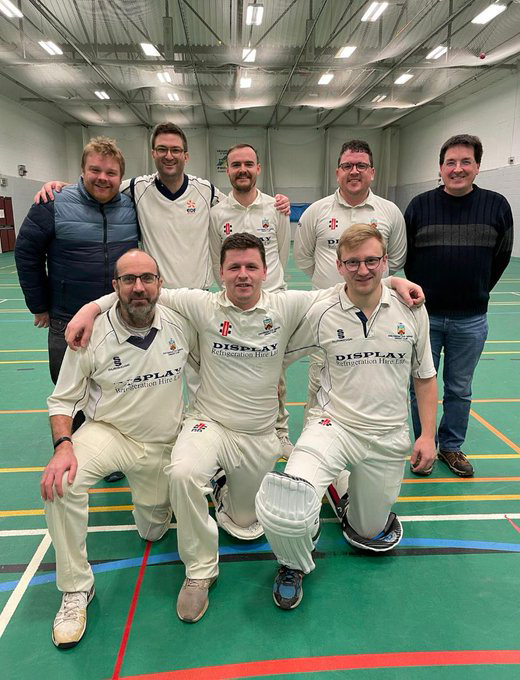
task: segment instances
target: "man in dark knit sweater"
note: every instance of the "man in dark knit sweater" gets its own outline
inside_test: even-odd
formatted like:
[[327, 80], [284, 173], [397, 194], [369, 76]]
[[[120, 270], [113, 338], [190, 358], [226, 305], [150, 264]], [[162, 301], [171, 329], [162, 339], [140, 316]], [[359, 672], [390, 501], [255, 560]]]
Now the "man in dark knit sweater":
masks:
[[[440, 150], [440, 173], [444, 185], [414, 197], [405, 213], [408, 247], [405, 276], [423, 286], [430, 318], [430, 338], [435, 367], [439, 365], [441, 350], [444, 350], [443, 379], [444, 383], [443, 414], [438, 430], [439, 459], [461, 478], [474, 475], [473, 467], [461, 450], [466, 434], [470, 410], [472, 378], [486, 339], [488, 330], [486, 314], [490, 293], [509, 263], [513, 240], [513, 221], [509, 202], [499, 193], [478, 188], [473, 182], [479, 171], [483, 145], [476, 136], [462, 134], [449, 138]], [[416, 402], [412, 387], [412, 414], [416, 438], [421, 434]], [[432, 468], [417, 474], [430, 475]]]

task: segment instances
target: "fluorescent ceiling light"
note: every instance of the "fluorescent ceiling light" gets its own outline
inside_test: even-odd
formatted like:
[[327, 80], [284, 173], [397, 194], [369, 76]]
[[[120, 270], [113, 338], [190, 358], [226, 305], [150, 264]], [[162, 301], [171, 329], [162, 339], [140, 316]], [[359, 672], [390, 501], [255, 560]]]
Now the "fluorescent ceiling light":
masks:
[[255, 62], [256, 58], [256, 49], [244, 48], [242, 52], [242, 57], [243, 61], [248, 62]]
[[156, 47], [152, 44], [148, 43], [140, 43], [140, 45], [143, 51], [146, 56], [160, 57], [161, 56], [159, 52]]
[[486, 24], [500, 14], [506, 9], [506, 5], [496, 4], [491, 4], [474, 18], [471, 23], [478, 24]]
[[95, 91], [95, 94], [99, 99], [106, 100], [110, 99], [109, 95], [104, 91]]
[[175, 92], [169, 92], [168, 95], [169, 100], [172, 101], [180, 101], [180, 99], [179, 95]]
[[24, 17], [22, 13], [10, 0], [0, 0], [0, 11], [6, 16], [10, 18], [15, 17], [20, 18]]
[[169, 73], [170, 72], [165, 71], [157, 73], [157, 77], [161, 83], [171, 83], [171, 77]]
[[250, 4], [247, 8], [246, 13], [246, 25], [261, 25], [263, 18], [264, 9], [263, 5], [259, 4], [255, 5]]
[[400, 85], [405, 83], [409, 81], [409, 80], [413, 78], [413, 74], [405, 73], [398, 77], [394, 82], [396, 84]]
[[39, 45], [49, 54], [53, 56], [60, 55], [64, 53], [56, 44], [51, 41], [39, 41]]
[[335, 56], [335, 58], [345, 58], [343, 59], [350, 57], [357, 48], [356, 46], [345, 46], [340, 49]]
[[447, 47], [445, 46], [440, 45], [429, 52], [426, 57], [427, 60], [437, 59], [439, 58], [447, 52]]
[[324, 73], [320, 78], [318, 82], [318, 84], [322, 85], [326, 85], [330, 83], [334, 77], [334, 74], [328, 73]]
[[366, 22], [370, 21], [373, 22], [377, 20], [385, 10], [388, 6], [388, 2], [372, 2], [365, 13], [361, 19], [362, 22]]
[[378, 94], [380, 95], [376, 95], [371, 101], [374, 103], [379, 103], [386, 99], [387, 95], [383, 94]]
[[252, 83], [252, 79], [249, 77], [241, 77], [240, 80], [240, 88], [250, 88]]

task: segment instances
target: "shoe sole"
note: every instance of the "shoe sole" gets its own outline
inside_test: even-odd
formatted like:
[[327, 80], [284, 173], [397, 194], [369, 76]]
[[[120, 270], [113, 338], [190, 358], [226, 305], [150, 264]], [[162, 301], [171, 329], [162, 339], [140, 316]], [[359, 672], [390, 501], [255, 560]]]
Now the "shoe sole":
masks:
[[457, 469], [453, 467], [445, 460], [439, 456], [439, 460], [458, 476], [463, 477], [473, 477], [474, 475], [474, 469], [470, 472], [465, 472]]
[[[87, 627], [87, 616], [85, 619], [85, 625], [80, 637], [77, 641], [66, 643], [59, 643], [55, 641], [54, 634], [54, 628], [51, 629], [51, 638], [53, 643], [57, 648], [62, 649], [67, 649], [71, 648], [75, 646], [80, 642], [86, 631]], [[95, 594], [95, 588], [93, 587], [89, 596], [87, 600], [87, 609]]]

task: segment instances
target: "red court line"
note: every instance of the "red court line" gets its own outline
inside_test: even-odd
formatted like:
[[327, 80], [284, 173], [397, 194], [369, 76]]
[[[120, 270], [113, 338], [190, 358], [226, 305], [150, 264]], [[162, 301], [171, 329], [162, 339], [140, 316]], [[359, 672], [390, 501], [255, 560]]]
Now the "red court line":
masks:
[[506, 520], [511, 524], [516, 531], [520, 533], [520, 527], [518, 527], [516, 523], [506, 515], [505, 516]]
[[130, 631], [143, 577], [151, 547], [151, 542], [147, 541], [143, 557], [135, 587], [123, 634], [118, 653], [112, 677], [112, 680], [119, 680], [120, 676], [119, 674], [123, 660]]
[[465, 651], [450, 650], [440, 651], [374, 654], [345, 655], [305, 658], [284, 659], [250, 662], [217, 666], [211, 666], [139, 675], [126, 676], [120, 680], [229, 680], [237, 678], [253, 677], [294, 673], [379, 668], [472, 665], [495, 664], [520, 664], [520, 650], [469, 650]]

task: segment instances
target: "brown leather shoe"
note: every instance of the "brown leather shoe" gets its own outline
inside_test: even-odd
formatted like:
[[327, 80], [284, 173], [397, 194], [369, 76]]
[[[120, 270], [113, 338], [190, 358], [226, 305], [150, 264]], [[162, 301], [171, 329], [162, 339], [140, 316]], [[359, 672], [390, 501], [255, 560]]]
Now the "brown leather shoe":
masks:
[[209, 603], [209, 589], [216, 580], [217, 576], [205, 579], [198, 579], [186, 578], [179, 592], [176, 611], [178, 616], [183, 622], [194, 623], [201, 619], [208, 607]]
[[439, 449], [438, 458], [444, 463], [457, 475], [463, 477], [470, 477], [474, 475], [474, 468], [462, 451], [446, 451]]

